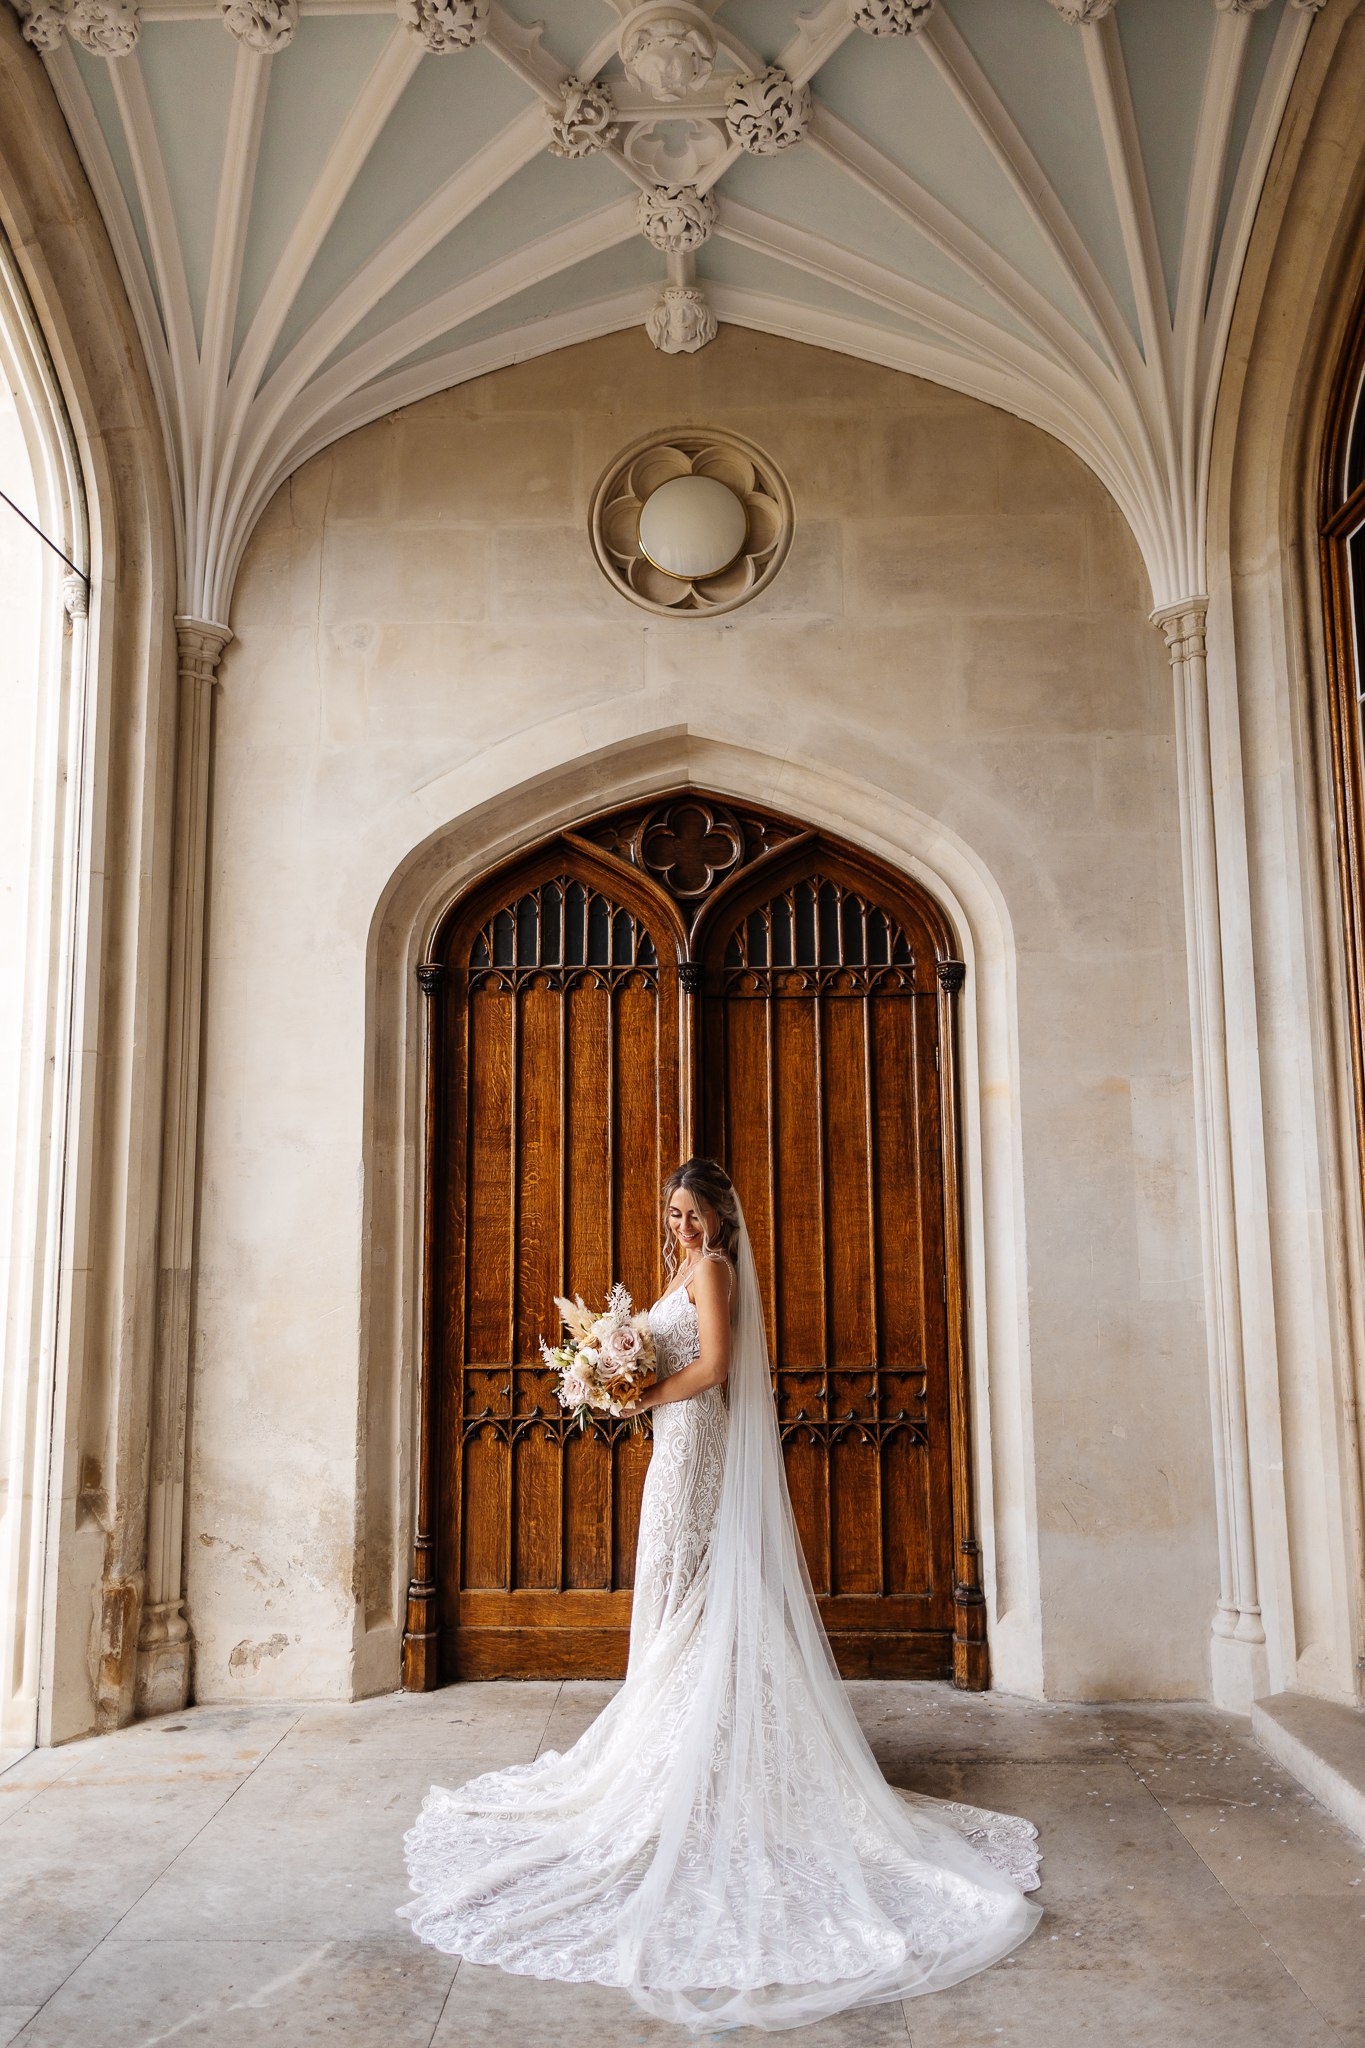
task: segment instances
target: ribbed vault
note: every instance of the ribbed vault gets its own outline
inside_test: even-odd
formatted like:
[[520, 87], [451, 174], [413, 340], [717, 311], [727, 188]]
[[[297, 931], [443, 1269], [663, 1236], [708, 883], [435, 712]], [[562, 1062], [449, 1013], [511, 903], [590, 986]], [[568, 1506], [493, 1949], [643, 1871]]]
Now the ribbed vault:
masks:
[[1002, 406], [1057, 435], [1099, 474], [1133, 527], [1159, 608], [1203, 592], [1206, 477], [1214, 400], [1243, 255], [1284, 105], [1319, 0], [829, 0], [802, 14], [793, 0], [654, 0], [358, 0], [30, 0], [24, 30], [45, 61], [108, 224], [151, 367], [176, 472], [184, 612], [226, 621], [236, 569], [256, 517], [280, 481], [316, 450], [381, 414], [505, 363], [638, 323], [666, 350], [704, 347], [717, 320], [766, 330], [908, 370]]

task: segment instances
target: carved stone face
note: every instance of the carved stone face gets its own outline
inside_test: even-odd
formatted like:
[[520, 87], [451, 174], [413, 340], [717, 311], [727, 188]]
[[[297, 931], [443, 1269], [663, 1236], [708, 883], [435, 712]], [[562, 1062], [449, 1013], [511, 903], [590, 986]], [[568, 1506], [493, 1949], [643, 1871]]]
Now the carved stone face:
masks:
[[716, 317], [699, 288], [691, 286], [667, 286], [646, 318], [647, 331], [656, 348], [665, 353], [694, 353], [714, 339], [717, 331]]
[[621, 54], [628, 77], [643, 91], [662, 102], [676, 102], [705, 84], [711, 75], [715, 54], [715, 39], [704, 26], [689, 21], [685, 15], [661, 15], [628, 30], [622, 39]]

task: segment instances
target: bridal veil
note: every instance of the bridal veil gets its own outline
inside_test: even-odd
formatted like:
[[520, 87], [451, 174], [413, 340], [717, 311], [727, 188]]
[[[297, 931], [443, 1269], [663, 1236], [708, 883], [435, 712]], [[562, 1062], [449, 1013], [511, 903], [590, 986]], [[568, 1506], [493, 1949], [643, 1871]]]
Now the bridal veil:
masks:
[[722, 1490], [706, 1568], [689, 1596], [631, 1667], [625, 1684], [573, 1748], [430, 1795], [406, 1845], [416, 1900], [402, 1908], [421, 1937], [446, 1950], [536, 1976], [622, 1985], [645, 2012], [698, 2029], [792, 2028], [854, 2006], [905, 1998], [943, 1988], [995, 1962], [1032, 1932], [1041, 1910], [1024, 1895], [1037, 1884], [1037, 1831], [1025, 1820], [897, 1791], [887, 1784], [854, 1716], [814, 1602], [786, 1486], [757, 1276], [747, 1232], [741, 1225], [728, 1393], [729, 1425]]

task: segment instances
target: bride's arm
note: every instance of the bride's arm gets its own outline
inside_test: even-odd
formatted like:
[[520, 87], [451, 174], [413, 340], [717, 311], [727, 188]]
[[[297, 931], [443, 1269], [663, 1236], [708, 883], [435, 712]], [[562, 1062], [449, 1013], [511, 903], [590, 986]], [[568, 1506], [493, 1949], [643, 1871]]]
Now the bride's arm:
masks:
[[624, 1412], [632, 1415], [651, 1407], [690, 1398], [726, 1382], [730, 1360], [730, 1306], [733, 1283], [732, 1271], [727, 1260], [704, 1258], [691, 1283], [694, 1302], [697, 1311], [700, 1349], [698, 1360], [643, 1391], [640, 1399]]

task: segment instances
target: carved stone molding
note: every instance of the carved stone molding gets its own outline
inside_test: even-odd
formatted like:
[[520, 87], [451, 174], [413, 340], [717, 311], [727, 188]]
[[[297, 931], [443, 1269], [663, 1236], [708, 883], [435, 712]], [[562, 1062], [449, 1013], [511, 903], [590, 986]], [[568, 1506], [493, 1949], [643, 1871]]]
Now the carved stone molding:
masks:
[[728, 93], [726, 120], [734, 141], [749, 154], [770, 155], [796, 143], [803, 135], [810, 119], [811, 97], [808, 85], [798, 85], [781, 66], [771, 65], [759, 74], [735, 80]]
[[720, 123], [706, 118], [683, 118], [667, 115], [634, 123], [628, 129], [621, 146], [628, 163], [659, 186], [677, 188], [697, 184], [700, 179], [719, 170], [729, 153], [728, 135]]
[[1050, 0], [1053, 7], [1065, 20], [1073, 25], [1084, 25], [1097, 22], [1110, 15], [1118, 0]]
[[1194, 659], [1203, 659], [1206, 652], [1207, 600], [1201, 598], [1183, 606], [1172, 607], [1154, 616], [1163, 634], [1172, 666], [1182, 664]]
[[293, 41], [299, 21], [299, 0], [223, 0], [222, 15], [225, 27], [241, 43], [260, 54], [269, 55], [285, 48]]
[[666, 254], [681, 254], [695, 250], [709, 238], [717, 216], [716, 202], [710, 193], [702, 193], [692, 186], [661, 186], [651, 191], [642, 191], [637, 202], [637, 219], [642, 233], [655, 248]]
[[72, 38], [93, 54], [114, 57], [127, 55], [136, 47], [140, 35], [141, 21], [139, 9], [133, 0], [72, 0], [66, 14], [66, 27]]
[[[786, 558], [794, 525], [790, 490], [776, 465], [754, 444], [735, 434], [688, 428], [651, 436], [631, 445], [607, 468], [592, 497], [590, 530], [594, 555], [607, 578], [627, 600], [657, 614], [678, 617], [720, 614], [743, 604], [767, 587]], [[746, 509], [746, 537], [739, 558], [714, 576], [692, 580], [667, 575], [648, 560], [640, 544], [640, 517], [645, 501], [664, 482], [689, 474], [709, 475], [733, 490]]]
[[63, 607], [69, 619], [85, 618], [88, 614], [89, 592], [88, 578], [77, 572], [72, 572], [63, 579], [62, 586]]
[[490, 0], [396, 0], [397, 16], [400, 22], [419, 38], [430, 53], [439, 55], [469, 49], [484, 39], [487, 31]]
[[852, 17], [855, 27], [872, 36], [912, 35], [924, 27], [934, 11], [936, 0], [853, 0]]
[[701, 289], [694, 285], [667, 285], [646, 317], [646, 330], [655, 347], [662, 352], [671, 354], [696, 352], [713, 340], [718, 332], [718, 322]]
[[697, 6], [662, 0], [660, 4], [642, 6], [626, 19], [620, 32], [619, 49], [626, 75], [641, 91], [662, 102], [674, 103], [705, 86], [711, 77], [716, 55], [716, 37], [708, 16]]
[[608, 86], [594, 82], [585, 83], [573, 74], [562, 81], [562, 111], [550, 117], [550, 152], [568, 160], [586, 157], [606, 147], [617, 135], [619, 126], [615, 102]]

